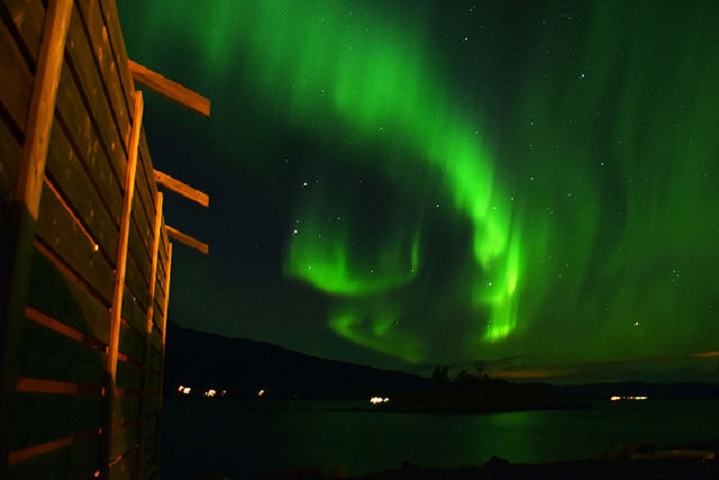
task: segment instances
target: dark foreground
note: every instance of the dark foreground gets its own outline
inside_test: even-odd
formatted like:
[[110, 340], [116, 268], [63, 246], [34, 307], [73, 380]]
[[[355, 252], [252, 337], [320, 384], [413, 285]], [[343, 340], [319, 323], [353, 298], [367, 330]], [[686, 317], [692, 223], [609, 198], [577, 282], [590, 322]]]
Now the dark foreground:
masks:
[[256, 477], [257, 480], [328, 480], [350, 478], [357, 480], [432, 480], [533, 479], [703, 479], [719, 479], [719, 439], [704, 444], [687, 447], [660, 447], [649, 445], [637, 445], [623, 446], [615, 451], [603, 453], [595, 458], [563, 462], [556, 462], [540, 464], [514, 464], [495, 456], [483, 466], [446, 469], [421, 468], [407, 463], [403, 464], [400, 470], [383, 472], [359, 477], [348, 477], [346, 472], [341, 470], [324, 473], [317, 469], [307, 468], [292, 471], [266, 474]]

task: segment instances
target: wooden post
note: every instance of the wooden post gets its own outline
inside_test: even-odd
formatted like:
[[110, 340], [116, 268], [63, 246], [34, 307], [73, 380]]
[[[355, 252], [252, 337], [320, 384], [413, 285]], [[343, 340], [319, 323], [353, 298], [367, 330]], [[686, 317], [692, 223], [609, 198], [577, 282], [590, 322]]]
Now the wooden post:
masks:
[[133, 121], [128, 150], [128, 159], [126, 171], [123, 208], [121, 214], [115, 280], [111, 314], [109, 338], [106, 358], [105, 383], [103, 407], [102, 446], [100, 471], [103, 479], [109, 479], [109, 470], [113, 457], [111, 459], [113, 419], [113, 404], [115, 396], [119, 340], [127, 258], [127, 254], [133, 201], [140, 134], [142, 126], [143, 102], [142, 92], [135, 91]]
[[146, 317], [145, 346], [143, 364], [142, 395], [140, 399], [138, 438], [137, 477], [139, 479], [144, 478], [144, 474], [145, 448], [146, 448], [144, 432], [145, 428], [148, 402], [150, 401], [148, 397], [148, 379], [149, 373], [152, 326], [153, 326], [154, 305], [160, 244], [162, 235], [163, 194], [160, 192], [156, 192], [156, 214], [155, 216], [151, 271], [149, 282], [148, 305]]
[[162, 322], [162, 341], [161, 364], [159, 380], [159, 387], [157, 400], [158, 404], [157, 418], [157, 433], [156, 438], [158, 455], [160, 451], [161, 429], [162, 407], [164, 382], [165, 351], [167, 332], [168, 315], [170, 292], [170, 285], [172, 262], [173, 244], [168, 242], [167, 254], [166, 277], [164, 287], [165, 297]]
[[32, 245], [35, 236], [51, 129], [53, 124], [56, 101], [72, 8], [73, 0], [49, 0], [38, 58], [37, 70], [29, 106], [20, 167], [12, 204], [9, 232], [2, 232], [0, 243], [4, 251], [0, 253], [0, 266], [0, 317], [0, 426], [0, 478], [6, 478], [11, 433], [6, 426], [10, 424], [12, 401], [15, 391], [17, 353], [22, 336], [24, 316], [32, 254]]

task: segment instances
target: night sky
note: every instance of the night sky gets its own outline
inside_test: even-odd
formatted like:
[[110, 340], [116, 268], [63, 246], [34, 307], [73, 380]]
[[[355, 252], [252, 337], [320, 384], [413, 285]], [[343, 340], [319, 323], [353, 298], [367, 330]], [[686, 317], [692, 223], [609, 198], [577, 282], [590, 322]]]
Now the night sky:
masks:
[[433, 365], [485, 361], [495, 375], [517, 378], [690, 380], [717, 378], [719, 346], [719, 1], [647, 1], [247, 0], [117, 0], [130, 57], [212, 99], [212, 117], [206, 120], [157, 96], [147, 94], [146, 131], [156, 167], [210, 194], [209, 210], [168, 194], [167, 223], [210, 244], [210, 256], [176, 247], [169, 317], [184, 327], [259, 340], [334, 359], [421, 372]]

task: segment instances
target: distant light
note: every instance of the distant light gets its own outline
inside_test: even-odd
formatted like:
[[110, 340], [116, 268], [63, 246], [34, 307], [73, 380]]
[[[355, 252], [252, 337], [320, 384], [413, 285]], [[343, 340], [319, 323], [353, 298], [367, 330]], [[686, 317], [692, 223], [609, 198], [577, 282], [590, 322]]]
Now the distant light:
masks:
[[613, 396], [609, 399], [612, 401], [628, 400], [629, 401], [642, 401], [647, 400], [650, 398], [647, 396]]
[[371, 404], [375, 405], [383, 403], [387, 403], [391, 400], [389, 398], [377, 397], [373, 397], [369, 399]]
[[265, 391], [266, 390], [262, 389], [258, 391], [257, 394], [258, 397], [262, 397], [265, 393]]
[[205, 397], [211, 398], [215, 396], [217, 392], [213, 389], [207, 390], [204, 394]]
[[182, 389], [182, 393], [185, 395], [189, 395], [191, 391], [191, 387], [185, 387]]

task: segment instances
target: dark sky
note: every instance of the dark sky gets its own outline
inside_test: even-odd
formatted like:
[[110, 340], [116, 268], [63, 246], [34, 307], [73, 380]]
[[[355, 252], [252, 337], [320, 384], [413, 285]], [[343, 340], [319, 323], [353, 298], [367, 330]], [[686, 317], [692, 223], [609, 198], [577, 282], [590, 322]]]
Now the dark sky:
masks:
[[719, 21], [719, 1], [640, 1], [252, 0], [118, 0], [129, 57], [212, 99], [212, 117], [205, 120], [157, 96], [148, 95], [145, 126], [156, 167], [211, 194], [211, 208], [206, 210], [176, 197], [166, 199], [168, 223], [211, 244], [210, 256], [176, 247], [170, 317], [181, 325], [225, 335], [247, 337], [330, 358], [415, 371], [434, 365], [486, 361], [495, 374], [516, 378], [676, 380], [716, 378], [719, 361]]

